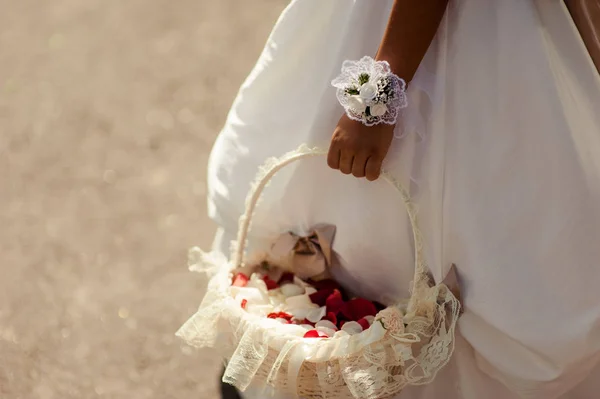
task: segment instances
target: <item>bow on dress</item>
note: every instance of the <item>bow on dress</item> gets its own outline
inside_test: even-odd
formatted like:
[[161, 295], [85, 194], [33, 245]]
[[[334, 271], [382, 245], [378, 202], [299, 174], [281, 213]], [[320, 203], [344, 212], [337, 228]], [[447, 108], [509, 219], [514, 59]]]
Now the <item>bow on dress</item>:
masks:
[[306, 236], [300, 236], [290, 232], [281, 235], [273, 244], [271, 248], [271, 254], [275, 257], [281, 259], [285, 259], [289, 270], [303, 280], [312, 279], [319, 279], [329, 274], [328, 270], [335, 261], [335, 255], [332, 250], [332, 246], [336, 231], [335, 225], [322, 224], [314, 227], [313, 231]]

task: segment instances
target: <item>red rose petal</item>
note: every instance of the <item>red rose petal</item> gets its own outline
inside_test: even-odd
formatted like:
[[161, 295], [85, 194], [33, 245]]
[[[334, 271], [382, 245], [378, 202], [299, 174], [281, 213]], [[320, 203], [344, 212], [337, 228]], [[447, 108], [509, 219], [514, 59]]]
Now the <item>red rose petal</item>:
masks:
[[323, 289], [309, 295], [309, 297], [312, 303], [316, 304], [320, 307], [325, 306], [327, 298], [334, 292], [334, 289]]
[[284, 273], [283, 273], [278, 282], [280, 285], [284, 282], [293, 282], [294, 280], [294, 274], [290, 272], [286, 272]]
[[312, 281], [310, 282], [313, 287], [318, 290], [334, 290], [336, 289], [341, 291], [341, 287], [335, 280], [331, 279], [323, 279], [325, 280], [316, 281]]
[[304, 338], [319, 338], [319, 335], [317, 330], [310, 330], [305, 333]]
[[279, 318], [281, 318], [286, 319], [286, 320], [291, 322], [292, 318], [293, 320], [293, 315], [289, 314], [285, 312], [279, 312]]
[[341, 293], [339, 290], [335, 289], [331, 295], [326, 299], [326, 311], [327, 313], [332, 312], [336, 314], [343, 309], [344, 305], [344, 301], [343, 301]]
[[265, 276], [264, 275], [263, 280], [266, 284], [268, 290], [271, 290], [279, 288], [279, 286], [276, 281], [275, 281], [271, 279], [267, 276]]
[[292, 315], [285, 312], [272, 312], [267, 315], [267, 318], [270, 318], [275, 319], [280, 318], [290, 321], [294, 318], [293, 317]]
[[364, 318], [362, 318], [357, 321], [361, 326], [363, 329], [363, 331], [368, 329], [370, 326], [369, 321]]
[[326, 334], [320, 331], [314, 330], [310, 330], [305, 333], [304, 338], [329, 338]]
[[331, 322], [335, 325], [337, 326], [338, 321], [335, 313], [333, 312], [328, 312], [324, 318], [323, 319], [323, 320], [327, 320]]
[[233, 279], [232, 286], [243, 287], [247, 285], [249, 280], [248, 276], [243, 273], [239, 273], [235, 275]]
[[241, 302], [241, 305], [242, 309], [246, 309], [247, 303], [248, 303], [247, 299], [243, 299]]
[[344, 317], [348, 319], [348, 320], [357, 321], [367, 316], [374, 316], [377, 314], [377, 310], [374, 304], [370, 301], [363, 298], [356, 298], [347, 302], [341, 307], [340, 311]]

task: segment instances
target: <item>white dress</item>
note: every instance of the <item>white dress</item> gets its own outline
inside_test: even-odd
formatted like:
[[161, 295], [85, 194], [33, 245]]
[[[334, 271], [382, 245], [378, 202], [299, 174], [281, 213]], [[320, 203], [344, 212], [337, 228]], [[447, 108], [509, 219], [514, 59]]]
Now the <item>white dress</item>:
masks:
[[[408, 91], [409, 105], [401, 117], [385, 167], [408, 185], [419, 210], [429, 264], [436, 279], [442, 279], [451, 263], [457, 264], [466, 311], [460, 320], [455, 355], [432, 385], [406, 388], [399, 399], [443, 399], [600, 398], [600, 79], [562, 0], [451, 0], [446, 16]], [[302, 143], [326, 147], [342, 110], [329, 83], [345, 60], [375, 54], [394, 0], [294, 0], [282, 13], [256, 65], [242, 87], [212, 153], [209, 167], [210, 214], [222, 227], [216, 244], [224, 249], [234, 236], [246, 193], [259, 165], [267, 158], [290, 151]], [[318, 223], [333, 223], [339, 229], [333, 246], [345, 263], [335, 276], [361, 294], [387, 303], [406, 294], [412, 274], [412, 251], [407, 218], [396, 194], [382, 182], [371, 183], [328, 170], [324, 159], [313, 159], [283, 171], [269, 188], [252, 229], [252, 245], [260, 246], [275, 234], [291, 229], [303, 231]]]

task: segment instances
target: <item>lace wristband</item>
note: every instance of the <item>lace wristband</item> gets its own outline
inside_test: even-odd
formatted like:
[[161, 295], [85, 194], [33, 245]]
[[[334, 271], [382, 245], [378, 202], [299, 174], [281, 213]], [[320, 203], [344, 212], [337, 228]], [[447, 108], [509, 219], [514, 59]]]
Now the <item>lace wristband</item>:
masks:
[[340, 75], [330, 83], [337, 89], [337, 99], [344, 108], [348, 117], [354, 120], [359, 121], [368, 126], [384, 123], [392, 125], [396, 123], [399, 109], [407, 107], [406, 82], [391, 72], [389, 63], [385, 61], [376, 61], [368, 55], [357, 61], [347, 60], [343, 62]]

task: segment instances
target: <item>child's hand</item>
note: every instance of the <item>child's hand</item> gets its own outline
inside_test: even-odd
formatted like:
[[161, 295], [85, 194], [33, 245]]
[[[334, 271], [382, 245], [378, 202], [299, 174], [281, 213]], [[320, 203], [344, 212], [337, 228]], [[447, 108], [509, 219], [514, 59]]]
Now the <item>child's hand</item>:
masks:
[[372, 126], [365, 126], [360, 122], [352, 120], [344, 114], [340, 119], [332, 137], [328, 155], [328, 165], [334, 169], [338, 169], [345, 174], [352, 174], [358, 178], [366, 177], [370, 181], [376, 180], [380, 176], [382, 164], [391, 144], [393, 137], [394, 125], [380, 124]]

